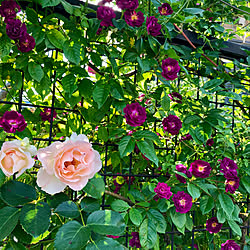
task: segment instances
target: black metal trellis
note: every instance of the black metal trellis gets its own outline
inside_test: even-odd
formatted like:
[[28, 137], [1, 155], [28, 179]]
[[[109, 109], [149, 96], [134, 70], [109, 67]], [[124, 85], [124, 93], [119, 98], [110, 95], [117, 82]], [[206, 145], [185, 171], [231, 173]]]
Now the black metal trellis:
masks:
[[[49, 125], [49, 138], [33, 138], [34, 141], [40, 141], [45, 142], [49, 144], [54, 141], [58, 141], [58, 139], [54, 139], [53, 134], [53, 111], [56, 110], [61, 110], [61, 111], [78, 113], [78, 111], [73, 109], [57, 107], [55, 106], [56, 92], [56, 83], [55, 74], [53, 75], [54, 81], [52, 87], [52, 100], [51, 105], [36, 105], [23, 102], [24, 84], [20, 90], [18, 102], [0, 101], [1, 104], [6, 104], [17, 105], [19, 113], [25, 108], [51, 108], [51, 121]], [[108, 172], [108, 155], [109, 149], [114, 147], [117, 148], [118, 146], [117, 144], [107, 143], [103, 144], [97, 143], [93, 143], [93, 145], [98, 146], [104, 147], [105, 151], [105, 157], [104, 164], [101, 175], [102, 175], [106, 185], [107, 183], [107, 177], [121, 176], [129, 178], [128, 189], [130, 191], [131, 183], [131, 177], [138, 178], [148, 179], [158, 178], [161, 174], [155, 174], [152, 170], [152, 174], [133, 174], [133, 156], [132, 152], [129, 156], [129, 165], [128, 174], [120, 173], [122, 174], [112, 173]], [[215, 109], [220, 105], [227, 106], [231, 107], [232, 111], [232, 122], [231, 127], [233, 132], [234, 129], [235, 121], [234, 119], [236, 106], [235, 102], [229, 103], [220, 102], [216, 93], [215, 100], [209, 100], [210, 103], [215, 105]], [[175, 236], [179, 236], [180, 232], [176, 230], [174, 225], [172, 225], [172, 230], [165, 233], [169, 236], [171, 249], [175, 249]], [[234, 53], [230, 54], [231, 61], [233, 58], [237, 59], [242, 58], [245, 60], [246, 56], [244, 51], [239, 51], [240, 46], [235, 47], [233, 44], [234, 49]], [[187, 230], [184, 232], [191, 235], [191, 246], [194, 250], [195, 238], [195, 233], [200, 232], [207, 231], [203, 228], [193, 228], [192, 231]], [[173, 153], [176, 161], [175, 147], [177, 144], [177, 138], [176, 136], [174, 147], [169, 148], [166, 143], [166, 147], [156, 147], [157, 150], [164, 150], [168, 154]], [[101, 203], [102, 210], [110, 206], [106, 204], [105, 194], [102, 199], [102, 205]], [[184, 43], [183, 38], [179, 37], [174, 40], [174, 43], [179, 45]], [[200, 91], [198, 87], [196, 95], [196, 100], [201, 100]], [[225, 227], [221, 230], [229, 230], [230, 239], [232, 236], [232, 231], [230, 227]], [[247, 226], [241, 226], [241, 229], [247, 229], [247, 233], [249, 236], [249, 220]], [[126, 232], [126, 246], [128, 246], [128, 241], [130, 236], [128, 232]], [[65, 14], [63, 9], [59, 6], [54, 9]], [[229, 53], [223, 52], [222, 48], [222, 55], [227, 58], [229, 57]], [[194, 37], [190, 39], [195, 43], [193, 44], [199, 45], [199, 41], [196, 41]], [[192, 218], [194, 225], [196, 216], [193, 210]], [[246, 201], [242, 202], [249, 206], [249, 196]], [[69, 1], [70, 3], [75, 4], [81, 3], [78, 1]], [[181, 84], [181, 80], [179, 77], [178, 82], [178, 89]], [[73, 192], [71, 199], [75, 199]], [[15, 138], [14, 136], [8, 136], [8, 138]], [[136, 76], [135, 74], [134, 82], [136, 83]], [[155, 129], [157, 125], [156, 122], [154, 125]], [[250, 109], [249, 107], [243, 107], [246, 109]], [[21, 1], [26, 5], [25, 1]], [[198, 77], [202, 77], [202, 75], [198, 75]], [[189, 34], [190, 37], [194, 34]], [[59, 52], [55, 51], [56, 55]], [[246, 84], [249, 88], [250, 85]], [[234, 71], [236, 70], [234, 67]]]

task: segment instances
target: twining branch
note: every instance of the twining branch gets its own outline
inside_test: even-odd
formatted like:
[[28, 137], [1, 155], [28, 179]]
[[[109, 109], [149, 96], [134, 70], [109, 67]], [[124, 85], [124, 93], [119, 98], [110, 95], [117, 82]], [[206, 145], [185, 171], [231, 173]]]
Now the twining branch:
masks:
[[222, 0], [218, 0], [221, 2], [225, 4], [226, 5], [230, 6], [230, 7], [235, 9], [246, 14], [250, 15], [250, 13], [244, 10], [238, 8], [234, 6], [229, 3], [226, 2]]
[[118, 194], [114, 193], [110, 191], [105, 190], [105, 194], [110, 195], [118, 199], [122, 200], [126, 202], [130, 205], [133, 206], [134, 204], [131, 200]]

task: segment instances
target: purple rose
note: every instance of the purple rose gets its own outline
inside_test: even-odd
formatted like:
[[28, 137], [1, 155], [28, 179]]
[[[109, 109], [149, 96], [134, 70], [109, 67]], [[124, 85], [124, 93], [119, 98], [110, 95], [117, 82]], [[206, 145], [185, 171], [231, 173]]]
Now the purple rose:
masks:
[[193, 139], [191, 135], [189, 133], [186, 135], [181, 137], [181, 141], [188, 140], [192, 140]]
[[214, 143], [214, 142], [213, 138], [209, 139], [208, 139], [206, 143], [206, 145], [211, 147]]
[[221, 244], [221, 250], [240, 250], [240, 246], [233, 240], [227, 240], [226, 242]]
[[206, 229], [209, 233], [213, 234], [211, 233], [218, 233], [221, 229], [223, 224], [219, 223], [216, 217], [213, 217], [209, 219], [206, 222]]
[[164, 3], [159, 7], [158, 6], [159, 13], [162, 15], [166, 15], [164, 16], [170, 15], [174, 12], [173, 11], [171, 7], [168, 3]]
[[143, 23], [145, 18], [144, 17], [143, 13], [141, 11], [137, 12], [133, 10], [126, 10], [124, 14], [124, 16], [126, 23], [130, 26], [134, 27], [138, 27], [142, 26]]
[[23, 23], [18, 19], [10, 19], [7, 24], [6, 27], [6, 33], [10, 39], [15, 40], [16, 40], [22, 37], [27, 33], [27, 29], [25, 24]]
[[[44, 108], [44, 112], [43, 110], [40, 114], [42, 121], [49, 121], [50, 123], [51, 119], [51, 109], [49, 108]], [[54, 109], [53, 114], [53, 118], [56, 118], [57, 113], [56, 112]]]
[[189, 212], [192, 207], [192, 197], [188, 194], [183, 191], [178, 191], [177, 194], [174, 194], [172, 199], [174, 203], [176, 210], [176, 212], [182, 213], [186, 213]]
[[237, 176], [237, 171], [238, 167], [236, 163], [232, 160], [226, 157], [221, 161], [220, 168], [221, 168], [220, 172], [224, 173], [224, 174], [232, 172], [232, 175], [236, 175], [234, 173], [235, 171]]
[[14, 133], [17, 131], [21, 132], [22, 131], [26, 128], [27, 124], [24, 119], [23, 115], [15, 111], [6, 111], [2, 117], [0, 119], [0, 127], [2, 127], [6, 133]]
[[113, 1], [111, 0], [103, 0], [99, 2], [98, 5], [101, 6], [106, 5], [104, 4], [109, 3]]
[[1, 16], [6, 18], [5, 21], [7, 20], [8, 23], [9, 19], [12, 19], [16, 17], [16, 13], [20, 11], [20, 7], [15, 1], [11, 0], [5, 0], [1, 3], [0, 10], [0, 14]]
[[142, 248], [141, 247], [139, 236], [139, 233], [137, 232], [132, 232], [131, 235], [132, 235], [132, 239], [130, 239], [129, 244], [129, 246], [138, 248]]
[[191, 166], [189, 170], [190, 170], [195, 177], [204, 178], [210, 177], [209, 176], [210, 174], [212, 169], [209, 163], [201, 160], [195, 160], [195, 161], [191, 163]]
[[106, 237], [116, 239], [120, 237], [121, 236], [108, 235], [106, 235]]
[[182, 123], [180, 119], [177, 116], [173, 115], [169, 115], [168, 117], [164, 118], [162, 122], [163, 126], [163, 129], [173, 135], [177, 135], [182, 127]]
[[225, 190], [226, 192], [230, 192], [232, 194], [236, 193], [235, 192], [239, 187], [239, 177], [237, 176], [229, 176], [228, 179], [226, 175], [225, 174], [226, 180], [225, 185], [226, 183]]
[[[192, 177], [192, 173], [188, 170], [187, 171], [187, 167], [181, 164], [177, 164], [179, 165], [176, 165], [176, 170], [179, 172], [186, 174], [187, 177], [190, 178]], [[182, 183], [186, 183], [186, 179], [182, 176], [178, 174], [175, 174], [175, 175], [177, 179], [178, 180]]]
[[146, 114], [146, 109], [143, 107], [138, 103], [133, 103], [131, 104], [127, 104], [123, 111], [125, 113], [125, 117], [127, 124], [134, 127], [139, 126], [141, 126], [145, 121], [147, 117]]
[[162, 76], [167, 80], [173, 80], [177, 78], [178, 77], [177, 74], [180, 70], [180, 67], [177, 60], [170, 58], [168, 58], [162, 61]]
[[138, 0], [116, 0], [116, 4], [119, 8], [123, 10], [125, 9], [129, 10], [133, 10], [137, 9], [139, 5]]
[[158, 19], [156, 17], [152, 16], [148, 17], [147, 17], [146, 21], [146, 25], [148, 34], [153, 35], [151, 36], [156, 36], [161, 34], [161, 26], [158, 22]]
[[20, 38], [17, 44], [17, 47], [19, 51], [24, 52], [28, 52], [34, 49], [35, 45], [36, 45], [35, 40], [34, 38], [27, 33], [25, 35]]
[[112, 19], [116, 17], [114, 10], [112, 8], [105, 6], [99, 6], [97, 10], [97, 16], [98, 20], [102, 20], [100, 25], [103, 26], [107, 26], [105, 27], [112, 26], [113, 26], [112, 21]]
[[169, 199], [170, 199], [171, 195], [172, 197], [172, 192], [170, 191], [171, 187], [170, 187], [165, 183], [160, 183], [160, 182], [156, 185], [158, 186], [154, 188], [154, 192], [156, 193], [158, 197], [162, 199], [162, 198]]
[[169, 94], [168, 95], [172, 101], [176, 102], [181, 104], [182, 102], [182, 97], [179, 93], [175, 92], [173, 92]]

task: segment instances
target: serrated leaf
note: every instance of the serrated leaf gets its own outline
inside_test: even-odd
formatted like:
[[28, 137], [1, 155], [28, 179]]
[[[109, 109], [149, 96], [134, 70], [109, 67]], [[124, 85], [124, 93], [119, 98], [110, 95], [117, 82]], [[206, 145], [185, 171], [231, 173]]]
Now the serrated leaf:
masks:
[[57, 213], [62, 216], [69, 218], [75, 218], [79, 216], [80, 216], [80, 215], [77, 205], [72, 201], [66, 201], [58, 205], [56, 209], [55, 208], [55, 213]]
[[96, 84], [94, 89], [93, 92], [93, 99], [98, 105], [98, 109], [99, 109], [103, 106], [107, 99], [109, 95], [110, 89], [110, 85], [101, 83], [97, 83], [99, 84]]
[[186, 223], [186, 214], [182, 214], [178, 212], [175, 211], [175, 209], [171, 209], [170, 214], [171, 218], [173, 222], [177, 228], [183, 228]]
[[61, 1], [62, 0], [41, 0], [41, 3], [43, 8], [46, 7], [50, 6], [54, 6], [58, 5]]
[[194, 185], [195, 184], [188, 183], [187, 189], [189, 193], [192, 197], [194, 199], [199, 198], [200, 196], [200, 192], [199, 188]]
[[50, 30], [47, 34], [47, 36], [50, 42], [57, 48], [61, 49], [61, 50], [63, 49], [63, 45], [66, 39], [63, 34], [59, 31], [55, 29]]
[[200, 209], [203, 215], [209, 213], [214, 207], [214, 201], [212, 197], [210, 196], [205, 195], [207, 196], [203, 196], [200, 201]]
[[130, 207], [127, 202], [126, 202], [122, 200], [115, 200], [115, 201], [111, 203], [111, 207], [114, 211], [121, 212], [127, 211]]
[[156, 227], [153, 222], [151, 222], [147, 219], [145, 219], [142, 223], [139, 230], [139, 234], [141, 246], [144, 248], [153, 248], [156, 243], [157, 239], [157, 236]]
[[127, 136], [123, 137], [119, 143], [118, 149], [120, 153], [121, 158], [122, 157], [127, 156], [127, 154], [131, 153], [134, 150], [135, 146], [135, 140], [130, 136]]
[[143, 155], [156, 164], [156, 166], [158, 166], [158, 162], [159, 162], [158, 158], [156, 154], [154, 146], [151, 140], [145, 139], [146, 140], [137, 141], [136, 143], [139, 149]]
[[148, 218], [149, 220], [153, 220], [156, 226], [156, 231], [160, 233], [165, 233], [167, 224], [166, 225], [166, 221], [163, 215], [158, 211], [154, 209], [150, 209], [147, 214], [148, 214]]
[[77, 43], [74, 43], [72, 47], [71, 44], [69, 41], [65, 41], [63, 44], [63, 51], [66, 58], [71, 62], [77, 65], [78, 64], [79, 64], [81, 60], [80, 55], [81, 45]]
[[228, 223], [230, 227], [235, 233], [241, 237], [242, 236], [242, 232], [240, 227], [239, 226], [236, 222], [232, 220], [228, 220]]
[[129, 211], [129, 217], [133, 224], [137, 226], [139, 226], [141, 224], [142, 220], [142, 216], [140, 212], [135, 208], [131, 208]]
[[91, 179], [83, 189], [84, 193], [85, 192], [94, 198], [98, 199], [102, 197], [104, 193], [105, 189], [105, 185], [104, 181], [102, 177], [95, 177]]
[[221, 206], [223, 210], [226, 214], [229, 217], [227, 218], [231, 218], [232, 213], [234, 209], [234, 205], [233, 202], [229, 196], [223, 193], [222, 193], [220, 194], [219, 195], [219, 201]]
[[102, 238], [97, 240], [92, 243], [87, 245], [86, 250], [112, 250], [122, 250], [126, 249], [125, 247], [120, 244], [120, 243], [113, 239], [106, 237]]
[[241, 182], [249, 194], [250, 194], [250, 177], [248, 176], [244, 176], [246, 177], [241, 178]]
[[161, 105], [164, 110], [164, 111], [168, 111], [170, 108], [170, 99], [168, 95], [166, 93], [164, 89], [161, 96]]
[[80, 204], [83, 211], [90, 213], [96, 211], [100, 209], [100, 206], [99, 201], [93, 198], [89, 197], [84, 197], [86, 198], [82, 199]]
[[41, 81], [44, 76], [44, 73], [42, 67], [38, 64], [34, 62], [30, 62], [29, 64], [28, 62], [28, 71], [31, 77], [35, 80], [39, 82]]

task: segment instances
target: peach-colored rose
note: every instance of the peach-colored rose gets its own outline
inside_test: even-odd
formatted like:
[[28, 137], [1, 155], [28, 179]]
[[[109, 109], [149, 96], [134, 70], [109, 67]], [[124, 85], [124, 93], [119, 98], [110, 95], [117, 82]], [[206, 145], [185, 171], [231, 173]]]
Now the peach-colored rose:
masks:
[[34, 160], [31, 156], [35, 155], [37, 151], [36, 147], [29, 144], [29, 139], [27, 138], [22, 139], [24, 140], [16, 140], [4, 142], [1, 149], [0, 154], [0, 167], [5, 175], [9, 177], [15, 173], [17, 173], [16, 177], [19, 177], [26, 169], [30, 169], [34, 164]]
[[54, 194], [63, 191], [66, 186], [68, 186], [72, 189], [76, 191], [80, 190], [87, 184], [88, 180], [94, 176], [102, 167], [102, 163], [100, 159], [100, 155], [97, 151], [93, 149], [88, 139], [85, 135], [78, 135], [74, 132], [69, 139], [68, 137], [65, 142], [57, 142], [53, 143], [49, 146], [43, 149], [39, 149], [37, 155], [43, 166], [43, 168], [39, 169], [37, 177], [37, 183], [39, 187], [46, 192], [50, 194]]

